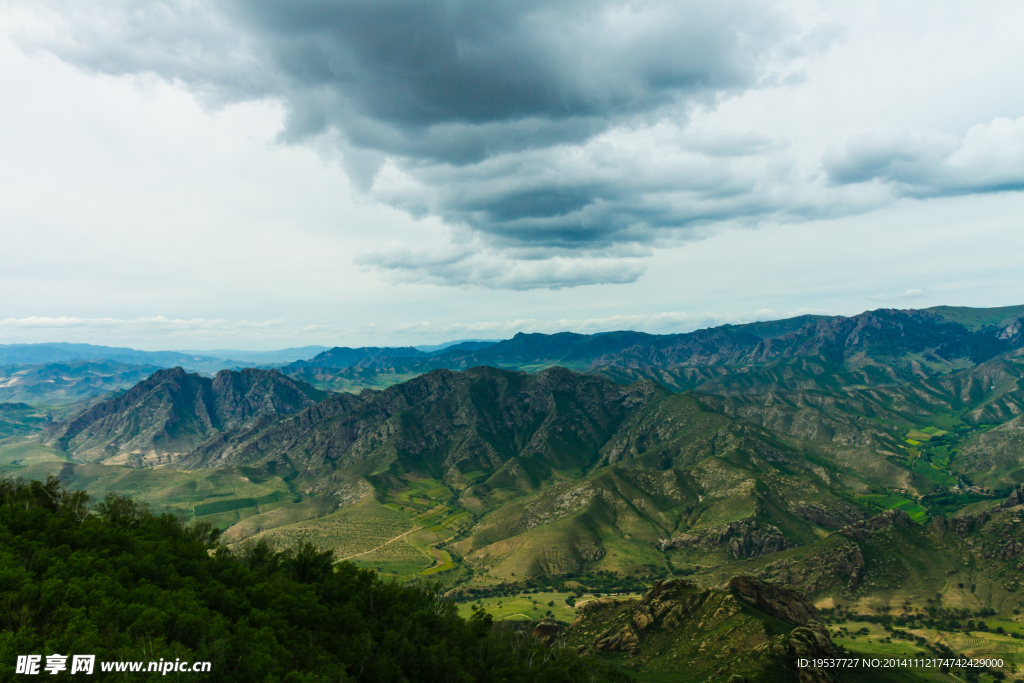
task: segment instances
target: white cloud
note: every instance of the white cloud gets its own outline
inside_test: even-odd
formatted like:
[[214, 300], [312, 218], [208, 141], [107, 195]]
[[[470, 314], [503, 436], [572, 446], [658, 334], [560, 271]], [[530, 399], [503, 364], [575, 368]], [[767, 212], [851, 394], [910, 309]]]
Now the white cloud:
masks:
[[997, 118], [990, 123], [972, 126], [960, 140], [948, 135], [916, 135], [906, 132], [901, 135], [891, 134], [882, 139], [869, 136], [850, 142], [842, 152], [834, 152], [826, 156], [825, 165], [831, 178], [837, 183], [883, 182], [891, 185], [893, 194], [920, 197], [928, 197], [1016, 190], [1024, 189], [1024, 116], [1016, 120]]
[[477, 286], [493, 289], [526, 290], [533, 289], [559, 289], [597, 283], [608, 284], [632, 283], [644, 273], [646, 252], [639, 252], [631, 256], [626, 249], [617, 249], [611, 254], [576, 253], [568, 250], [562, 255], [553, 254], [551, 250], [523, 250], [505, 251], [488, 248], [477, 238], [466, 244], [446, 244], [430, 247], [418, 247], [397, 243], [385, 249], [364, 253], [355, 259], [357, 264], [387, 271], [393, 282]]

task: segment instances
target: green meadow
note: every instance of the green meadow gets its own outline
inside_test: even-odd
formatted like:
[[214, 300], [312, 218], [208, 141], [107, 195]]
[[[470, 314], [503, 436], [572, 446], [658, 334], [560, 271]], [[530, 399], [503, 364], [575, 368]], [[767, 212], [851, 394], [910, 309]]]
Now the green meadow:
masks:
[[562, 592], [540, 592], [519, 594], [509, 597], [491, 597], [458, 603], [460, 614], [466, 617], [471, 615], [472, 605], [480, 605], [497, 620], [513, 619], [526, 620], [535, 620], [550, 618], [560, 621], [570, 623], [575, 619], [576, 610], [565, 602], [566, 598], [573, 594]]
[[926, 520], [928, 516], [927, 509], [915, 502], [899, 494], [892, 493], [890, 494], [884, 494], [866, 495], [857, 497], [858, 501], [868, 504], [880, 510], [895, 509], [899, 509], [905, 511], [915, 522], [922, 522]]

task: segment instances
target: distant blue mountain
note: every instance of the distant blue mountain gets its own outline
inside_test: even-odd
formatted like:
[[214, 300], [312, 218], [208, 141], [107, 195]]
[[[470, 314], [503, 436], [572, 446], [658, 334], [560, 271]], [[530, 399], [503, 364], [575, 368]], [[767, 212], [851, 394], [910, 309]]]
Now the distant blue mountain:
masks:
[[428, 353], [434, 353], [439, 351], [451, 349], [472, 350], [477, 350], [491, 346], [503, 340], [485, 339], [465, 339], [461, 340], [450, 341], [435, 345], [418, 345], [413, 348]]
[[386, 365], [398, 360], [406, 361], [416, 359], [425, 359], [430, 358], [431, 354], [421, 351], [414, 347], [335, 347], [317, 355], [310, 359], [293, 362], [286, 366], [288, 370], [296, 370], [307, 367], [342, 368], [355, 366], [368, 362], [373, 362], [378, 367], [382, 364]]
[[253, 365], [251, 363], [177, 351], [142, 351], [121, 347], [114, 347], [86, 344], [59, 343], [18, 344], [0, 345], [0, 365], [30, 365], [81, 360], [109, 360], [127, 364], [172, 367], [180, 366], [189, 370], [201, 372], [214, 372], [224, 368]]
[[312, 346], [295, 347], [278, 350], [266, 351], [249, 351], [234, 349], [195, 350], [183, 350], [181, 353], [213, 357], [215, 358], [260, 364], [280, 364], [309, 359], [331, 348], [326, 346], [310, 345]]

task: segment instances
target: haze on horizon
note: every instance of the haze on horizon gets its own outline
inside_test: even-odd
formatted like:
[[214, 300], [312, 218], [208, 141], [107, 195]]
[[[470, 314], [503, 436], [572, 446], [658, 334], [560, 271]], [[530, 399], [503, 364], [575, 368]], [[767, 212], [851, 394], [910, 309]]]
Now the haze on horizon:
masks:
[[152, 349], [270, 349], [311, 345], [411, 345], [530, 332], [633, 330], [664, 333], [806, 313], [851, 314], [878, 307], [999, 306], [1024, 303], [1024, 49], [1018, 36], [1024, 13], [1021, 3], [877, 2], [851, 4], [645, 1], [444, 3], [415, 1], [126, 0], [100, 5], [56, 1], [0, 2], [0, 241], [2, 249], [0, 343], [68, 341]]

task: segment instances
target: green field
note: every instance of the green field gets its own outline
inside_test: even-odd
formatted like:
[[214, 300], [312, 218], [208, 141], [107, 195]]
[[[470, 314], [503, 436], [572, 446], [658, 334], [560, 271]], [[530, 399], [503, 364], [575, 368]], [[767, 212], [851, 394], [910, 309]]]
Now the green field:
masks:
[[865, 502], [883, 510], [892, 509], [899, 509], [905, 511], [915, 522], [922, 522], [927, 519], [928, 512], [925, 508], [913, 501], [899, 494], [889, 494], [881, 495], [878, 494], [874, 495], [866, 495], [857, 497], [858, 501]]
[[374, 570], [381, 574], [392, 576], [405, 580], [422, 573], [434, 564], [435, 560], [430, 551], [429, 539], [421, 539], [422, 531], [417, 531], [385, 545], [373, 551], [350, 559], [356, 565]]
[[398, 508], [408, 512], [416, 511], [422, 513], [450, 500], [453, 494], [451, 490], [442, 483], [431, 478], [408, 474], [401, 477], [403, 485], [390, 488], [387, 493], [387, 501], [390, 507]]
[[435, 559], [435, 564], [429, 568], [419, 572], [423, 575], [429, 575], [453, 569], [455, 565], [452, 560], [451, 555], [446, 551], [434, 548], [433, 551]]
[[940, 486], [951, 486], [956, 484], [956, 478], [949, 474], [948, 471], [923, 458], [919, 458], [913, 462], [912, 470], [924, 476], [931, 481]]
[[275, 546], [285, 547], [304, 542], [312, 543], [320, 548], [333, 550], [337, 560], [345, 559], [374, 549], [394, 538], [415, 528], [406, 515], [382, 506], [369, 494], [355, 504], [343, 507], [323, 516], [258, 531], [244, 538], [228, 533], [237, 541], [265, 540]]
[[[956, 655], [974, 658], [1001, 658], [1004, 662], [1003, 672], [1011, 679], [1024, 675], [1024, 660], [1020, 657], [1024, 649], [1024, 643], [1007, 635], [985, 632], [947, 632], [915, 628], [906, 632], [912, 635], [924, 638], [926, 643], [933, 645], [940, 643], [950, 648]], [[932, 657], [937, 656], [918, 642], [894, 637], [880, 625], [866, 622], [851, 621], [829, 625], [834, 642], [848, 650], [851, 654], [875, 657]], [[988, 626], [993, 627], [1007, 623], [1019, 628], [1021, 624], [994, 620]]]
[[558, 592], [540, 592], [515, 595], [511, 597], [490, 597], [472, 601], [458, 603], [460, 614], [466, 617], [471, 616], [471, 606], [478, 603], [496, 620], [511, 619], [534, 620], [546, 618], [553, 618], [558, 621], [571, 623], [575, 618], [576, 610], [565, 602], [566, 598], [573, 594]]

